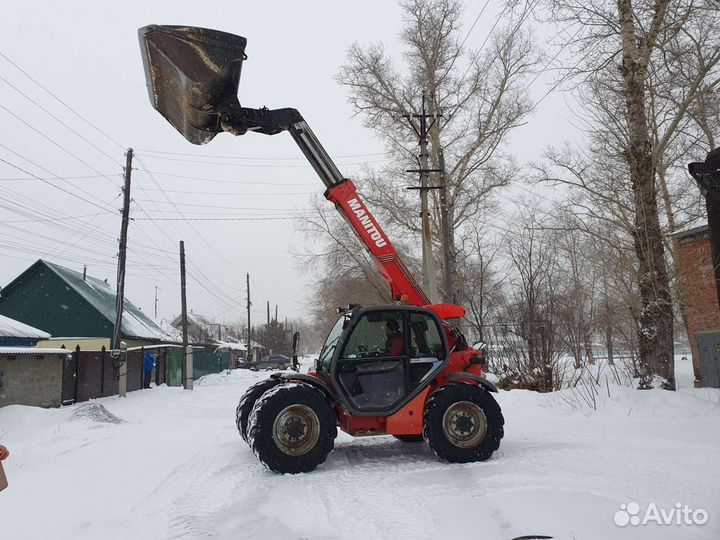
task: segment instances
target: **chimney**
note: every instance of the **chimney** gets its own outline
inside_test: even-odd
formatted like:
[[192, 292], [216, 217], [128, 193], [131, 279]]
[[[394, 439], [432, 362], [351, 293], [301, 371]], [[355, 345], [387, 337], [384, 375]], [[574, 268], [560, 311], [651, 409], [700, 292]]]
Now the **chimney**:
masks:
[[87, 265], [84, 265], [83, 274], [83, 281], [86, 281], [87, 267]]

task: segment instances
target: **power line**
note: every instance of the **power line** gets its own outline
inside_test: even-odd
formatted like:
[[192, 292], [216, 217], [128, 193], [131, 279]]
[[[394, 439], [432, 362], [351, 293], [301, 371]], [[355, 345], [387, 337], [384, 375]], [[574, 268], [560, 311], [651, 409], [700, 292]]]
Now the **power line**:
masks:
[[[142, 160], [138, 159], [138, 163], [143, 167], [139, 170], [146, 173], [159, 189], [169, 203], [173, 205], [176, 211], [181, 215], [183, 215], [181, 212], [160, 185], [151, 173], [148, 172]], [[164, 229], [160, 227], [156, 221], [157, 218], [153, 218], [143, 210], [143, 212], [163, 234], [167, 237]], [[234, 266], [232, 262], [227, 259], [210, 245], [205, 242], [204, 245], [206, 245], [229, 263]], [[203, 236], [189, 223], [188, 224], [192, 230], [201, 241], [203, 240]], [[165, 215], [164, 211], [155, 206], [157, 210], [161, 215]], [[202, 268], [203, 275], [210, 275], [210, 272]], [[182, 236], [176, 227], [171, 222], [171, 224], [180, 237]], [[144, 193], [146, 188], [139, 186], [139, 187]], [[221, 294], [225, 294], [222, 290], [218, 288]], [[211, 286], [215, 286], [217, 288], [214, 283], [210, 283]]]
[[[241, 156], [219, 155], [207, 155], [176, 152], [168, 152], [156, 150], [144, 149], [140, 148], [138, 151], [143, 152], [174, 156], [181, 156], [202, 158], [223, 159], [237, 159], [248, 160], [271, 161], [278, 161], [282, 160], [305, 161], [306, 157], [253, 157]], [[334, 159], [352, 158], [363, 157], [369, 157], [383, 155], [388, 155], [388, 152], [381, 152], [377, 153], [360, 154], [342, 155], [337, 155], [331, 157]]]
[[153, 174], [178, 178], [211, 182], [218, 183], [224, 183], [238, 185], [252, 184], [278, 186], [296, 186], [300, 187], [311, 186], [317, 186], [317, 182], [309, 183], [292, 183], [277, 181], [260, 181], [252, 180], [230, 179], [217, 179], [205, 177], [191, 176], [167, 172], [153, 171], [146, 171], [147, 172]]
[[[94, 179], [101, 178], [109, 176], [118, 175], [115, 173], [107, 173], [109, 174], [87, 175], [75, 176], [59, 177], [61, 176], [53, 177], [48, 177], [42, 178], [45, 180], [66, 180], [64, 181], [83, 179]], [[23, 181], [29, 181], [37, 178], [21, 177], [23, 178], [0, 178], [0, 182]]]
[[11, 59], [0, 51], [0, 56], [12, 65], [34, 83], [51, 96], [73, 114], [84, 122], [90, 127], [99, 133], [124, 151], [125, 147], [101, 130], [91, 122], [77, 112], [61, 99], [41, 83], [30, 75]]
[[252, 217], [230, 218], [189, 218], [185, 217], [177, 218], [135, 218], [136, 221], [267, 221], [290, 220], [298, 220], [305, 219], [301, 216], [296, 217]]
[[[12, 112], [11, 110], [0, 104], [0, 108], [4, 110], [9, 114], [26, 126], [33, 130], [45, 139], [84, 165], [98, 174], [102, 174], [100, 172], [81, 158], [49, 137], [19, 116]], [[120, 187], [108, 177], [102, 177], [109, 181], [114, 187]]]
[[[0, 157], [0, 161], [28, 175], [32, 176], [37, 179], [73, 197], [77, 198], [102, 210], [107, 210], [107, 205], [103, 207], [75, 193], [73, 193], [63, 188], [41, 178], [36, 176], [23, 168], [12, 163]], [[3, 148], [7, 148], [0, 144]]]
[[216, 191], [202, 191], [182, 190], [166, 189], [161, 187], [155, 188], [144, 187], [142, 191], [158, 191], [164, 193], [176, 193], [192, 195], [207, 195], [214, 196], [218, 195], [239, 196], [245, 197], [248, 196], [289, 196], [310, 195], [318, 193], [317, 191], [305, 192], [301, 192], [281, 193], [277, 192], [255, 193], [222, 192]]
[[0, 220], [0, 223], [29, 223], [52, 222], [56, 222], [66, 220], [77, 220], [105, 215], [105, 213], [98, 213], [94, 214], [91, 214], [79, 216], [74, 216], [51, 218], [43, 218], [20, 220]]
[[43, 111], [86, 143], [113, 161], [116, 165], [121, 165], [115, 158], [97, 146], [92, 142], [86, 138], [45, 108], [6, 79], [0, 75], [0, 79]]
[[[214, 161], [190, 159], [181, 158], [157, 155], [143, 154], [141, 156], [148, 158], [199, 164], [206, 165], [212, 165], [230, 167], [266, 168], [308, 168], [313, 167], [310, 165], [277, 165], [255, 164], [231, 163], [221, 163]], [[380, 160], [372, 160], [349, 163], [338, 163], [337, 166], [346, 166], [361, 165], [371, 163], [379, 163], [389, 161], [386, 159]]]

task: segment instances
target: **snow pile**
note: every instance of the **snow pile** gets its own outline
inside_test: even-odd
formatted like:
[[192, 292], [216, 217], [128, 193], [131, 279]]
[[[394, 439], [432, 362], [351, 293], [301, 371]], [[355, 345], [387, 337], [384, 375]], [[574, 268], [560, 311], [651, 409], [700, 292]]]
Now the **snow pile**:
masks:
[[[442, 464], [423, 443], [407, 444], [390, 437], [353, 438], [340, 432], [332, 455], [313, 474], [277, 475], [262, 467], [235, 428], [235, 407], [245, 389], [268, 374], [241, 370], [207, 376], [191, 391], [164, 386], [55, 410], [10, 406], [0, 409], [0, 439], [13, 453], [5, 465], [11, 486], [0, 494], [0, 537], [18, 539], [212, 538], [313, 539], [458, 538], [462, 539], [509, 538], [532, 534], [566, 538], [716, 538], [720, 536], [720, 390], [690, 388], [690, 362], [678, 363], [680, 391], [638, 391], [619, 386], [595, 408], [574, 406], [557, 393], [543, 395], [518, 389], [497, 395], [506, 419], [505, 439], [489, 462], [458, 465]], [[631, 502], [671, 509], [678, 503], [709, 512], [709, 521], [703, 525], [615, 525], [614, 515]], [[105, 412], [125, 422], [104, 422]]]
[[124, 420], [116, 416], [109, 411], [100, 403], [96, 401], [90, 401], [92, 402], [79, 404], [77, 406], [72, 414], [71, 419], [75, 420], [82, 419], [88, 419], [94, 422], [102, 423], [119, 424], [125, 421]]

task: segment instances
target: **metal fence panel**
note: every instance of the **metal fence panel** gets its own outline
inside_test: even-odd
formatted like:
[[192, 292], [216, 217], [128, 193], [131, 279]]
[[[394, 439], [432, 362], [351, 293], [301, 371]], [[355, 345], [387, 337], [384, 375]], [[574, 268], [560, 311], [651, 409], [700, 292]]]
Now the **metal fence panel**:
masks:
[[720, 388], [720, 332], [703, 332], [697, 334], [696, 338], [700, 364], [702, 387]]

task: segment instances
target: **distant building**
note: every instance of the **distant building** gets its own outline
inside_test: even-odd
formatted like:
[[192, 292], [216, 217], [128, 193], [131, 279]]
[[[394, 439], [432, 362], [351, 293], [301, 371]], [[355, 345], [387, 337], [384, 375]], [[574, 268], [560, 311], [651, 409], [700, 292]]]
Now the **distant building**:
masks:
[[[213, 329], [217, 326], [201, 315], [191, 312], [187, 316], [187, 323], [188, 339], [190, 343], [204, 344], [213, 342], [217, 337]], [[171, 326], [179, 331], [182, 337], [182, 316], [180, 314], [170, 322]]]
[[718, 300], [709, 235], [707, 225], [676, 233], [674, 237], [678, 244], [679, 283], [681, 298], [686, 312], [689, 338], [692, 351], [695, 386], [720, 387], [720, 307]]
[[[7, 316], [50, 333], [54, 337], [40, 343], [40, 347], [59, 347], [63, 345], [71, 351], [78, 345], [85, 350], [98, 350], [103, 346], [109, 349], [114, 330], [116, 294], [106, 282], [43, 260], [39, 260], [2, 289], [0, 297], [0, 314]], [[163, 342], [168, 339], [161, 327], [125, 298], [121, 333], [121, 337], [129, 347]]]

